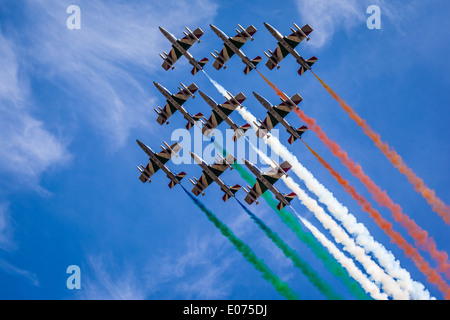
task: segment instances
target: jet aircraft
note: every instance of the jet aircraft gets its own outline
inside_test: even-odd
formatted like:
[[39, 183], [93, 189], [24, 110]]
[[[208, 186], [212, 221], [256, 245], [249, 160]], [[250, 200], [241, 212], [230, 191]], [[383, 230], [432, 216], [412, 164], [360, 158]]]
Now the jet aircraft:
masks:
[[180, 182], [186, 175], [186, 173], [182, 172], [176, 175], [171, 172], [165, 165], [166, 162], [170, 160], [173, 156], [177, 156], [177, 153], [181, 150], [181, 146], [177, 142], [170, 146], [166, 142], [162, 141], [165, 147], [161, 146], [162, 151], [156, 154], [152, 149], [143, 143], [139, 140], [136, 140], [139, 146], [146, 152], [149, 157], [149, 162], [145, 168], [143, 165], [137, 167], [141, 174], [138, 178], [144, 183], [153, 181], [149, 179], [153, 176], [153, 174], [160, 169], [165, 173], [170, 180], [169, 187], [172, 188], [177, 184], [180, 184]]
[[203, 58], [202, 60], [198, 61], [187, 51], [196, 41], [200, 42], [199, 38], [203, 35], [202, 29], [198, 28], [192, 31], [187, 27], [185, 27], [187, 32], [183, 31], [185, 36], [181, 39], [175, 38], [172, 34], [162, 27], [158, 27], [163, 34], [172, 44], [172, 48], [168, 55], [165, 51], [163, 51], [164, 55], [160, 54], [161, 57], [164, 61], [162, 66], [167, 72], [170, 68], [174, 69], [174, 65], [177, 60], [183, 55], [187, 58], [189, 62], [194, 68], [190, 71], [194, 76], [199, 70], [203, 70], [203, 66], [209, 61], [207, 58]]
[[194, 116], [190, 115], [182, 106], [191, 96], [194, 98], [194, 94], [198, 89], [197, 85], [193, 83], [187, 87], [181, 83], [182, 88], [178, 88], [179, 92], [173, 95], [164, 87], [157, 82], [153, 82], [155, 86], [163, 95], [167, 99], [166, 104], [164, 108], [158, 107], [158, 109], [154, 108], [155, 111], [158, 115], [157, 122], [161, 125], [170, 123], [167, 121], [178, 109], [184, 117], [188, 122], [186, 126], [188, 130], [200, 119], [203, 117], [203, 113], [199, 113]]
[[211, 53], [215, 60], [213, 65], [218, 71], [223, 65], [226, 69], [225, 63], [235, 54], [239, 56], [244, 64], [246, 64], [246, 68], [244, 69], [244, 73], [248, 74], [251, 70], [256, 69], [256, 65], [263, 59], [259, 56], [251, 60], [244, 54], [240, 48], [250, 39], [253, 41], [253, 34], [258, 30], [252, 25], [245, 29], [240, 25], [238, 23], [238, 26], [242, 31], [236, 30], [239, 33], [233, 37], [228, 37], [225, 33], [215, 26], [211, 24], [210, 27], [216, 34], [224, 43], [223, 49], [220, 53], [215, 50], [216, 54]]
[[270, 171], [266, 173], [262, 173], [256, 166], [244, 158], [243, 160], [248, 169], [257, 177], [255, 185], [251, 188], [249, 186], [242, 188], [247, 194], [244, 200], [250, 205], [254, 202], [259, 203], [257, 200], [263, 193], [269, 190], [273, 193], [278, 201], [280, 201], [277, 206], [278, 210], [283, 209], [285, 205], [290, 205], [290, 202], [296, 197], [296, 193], [291, 193], [285, 196], [274, 187], [274, 183], [284, 176], [287, 176], [286, 172], [291, 168], [291, 165], [286, 161], [279, 165], [274, 161], [272, 162], [276, 165]]
[[300, 76], [307, 70], [311, 70], [311, 67], [317, 60], [316, 56], [306, 60], [301, 56], [298, 53], [294, 48], [305, 39], [309, 40], [308, 36], [313, 30], [308, 24], [300, 28], [294, 23], [295, 30], [291, 28], [292, 33], [288, 37], [284, 36], [277, 30], [269, 24], [264, 22], [264, 24], [271, 34], [278, 40], [277, 47], [274, 52], [269, 49], [270, 55], [264, 51], [264, 53], [269, 59], [265, 65], [271, 70], [275, 67], [280, 68], [279, 63], [289, 54], [291, 54], [301, 66], [298, 72]]
[[199, 91], [200, 96], [210, 105], [213, 110], [211, 115], [209, 119], [204, 122], [200, 120], [203, 124], [202, 133], [206, 136], [221, 123], [224, 121], [235, 131], [235, 135], [233, 137], [234, 142], [240, 137], [245, 135], [245, 133], [251, 126], [247, 124], [238, 127], [229, 117], [230, 114], [239, 107], [242, 108], [241, 102], [245, 101], [246, 97], [243, 93], [239, 93], [235, 96], [231, 95], [231, 93], [228, 93], [229, 99], [222, 104], [218, 104], [211, 98], [203, 92]]
[[212, 165], [207, 165], [204, 160], [195, 154], [191, 152], [190, 153], [191, 156], [195, 161], [203, 170], [202, 175], [199, 180], [194, 178], [195, 182], [190, 179], [190, 181], [194, 186], [192, 190], [193, 194], [197, 196], [201, 193], [203, 195], [205, 194], [204, 191], [211, 183], [216, 182], [224, 193], [223, 201], [227, 201], [230, 197], [234, 197], [236, 192], [242, 187], [238, 184], [232, 187], [225, 184], [219, 177], [219, 176], [229, 168], [232, 170], [232, 165], [236, 160], [234, 156], [230, 154], [224, 158], [219, 155], [219, 159]]
[[266, 118], [262, 121], [258, 119], [260, 124], [255, 123], [258, 128], [256, 134], [259, 138], [263, 138], [274, 127], [280, 122], [286, 129], [290, 136], [287, 143], [292, 144], [296, 140], [301, 138], [302, 134], [308, 129], [305, 125], [295, 130], [284, 118], [289, 114], [293, 107], [295, 107], [302, 101], [302, 97], [298, 94], [296, 94], [290, 98], [288, 98], [284, 101], [281, 102], [278, 106], [274, 106], [262, 96], [255, 92], [253, 92], [254, 95], [261, 104], [268, 110]]

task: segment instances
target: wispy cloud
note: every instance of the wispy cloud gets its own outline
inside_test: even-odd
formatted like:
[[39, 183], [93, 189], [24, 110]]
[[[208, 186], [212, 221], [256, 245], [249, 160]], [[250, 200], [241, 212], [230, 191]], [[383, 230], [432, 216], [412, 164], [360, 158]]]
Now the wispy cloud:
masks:
[[[398, 23], [406, 16], [412, 14], [414, 5], [411, 2], [417, 3], [417, 1], [410, 1], [406, 2], [402, 1], [370, 0], [297, 0], [297, 10], [300, 16], [301, 22], [310, 24], [314, 30], [308, 45], [318, 48], [324, 46], [332, 37], [337, 32], [343, 30], [348, 33], [353, 32], [356, 27], [361, 28], [362, 31], [366, 31], [366, 21], [369, 16], [366, 12], [367, 8], [371, 5], [375, 5], [380, 6], [382, 27], [385, 20], [389, 20], [389, 22], [398, 27]], [[401, 33], [401, 28], [397, 28]]]
[[30, 39], [30, 56], [37, 62], [38, 70], [47, 79], [55, 83], [61, 83], [67, 91], [69, 99], [76, 99], [79, 114], [87, 119], [116, 147], [122, 146], [133, 128], [149, 128], [149, 115], [154, 113], [155, 101], [152, 92], [148, 90], [149, 78], [148, 73], [160, 68], [161, 60], [157, 54], [163, 50], [168, 50], [171, 46], [160, 33], [158, 26], [163, 25], [172, 30], [183, 30], [186, 25], [192, 27], [210, 22], [218, 7], [213, 3], [205, 0], [193, 0], [195, 1], [135, 2], [116, 1], [112, 2], [93, 1], [80, 3], [82, 22], [80, 30], [68, 30], [66, 26], [66, 8], [74, 1], [29, 1], [29, 11], [34, 25]]
[[300, 15], [302, 22], [310, 24], [314, 30], [310, 40], [308, 44], [314, 47], [322, 47], [329, 40], [336, 30], [341, 29], [349, 30], [358, 24], [361, 24], [365, 19], [365, 9], [360, 1], [352, 0], [297, 0], [297, 9]]
[[117, 266], [117, 262], [113, 259], [104, 255], [96, 256], [92, 255], [88, 257], [88, 266], [90, 271], [88, 276], [83, 275], [81, 285], [81, 295], [83, 299], [96, 300], [108, 300], [112, 299], [117, 300], [140, 300], [145, 299], [145, 289], [141, 284], [132, 266]]
[[23, 184], [39, 189], [38, 180], [41, 173], [52, 166], [66, 162], [70, 157], [63, 142], [48, 130], [43, 122], [35, 118], [31, 113], [32, 105], [26, 75], [19, 73], [19, 58], [16, 53], [15, 44], [0, 32], [0, 146], [0, 173], [5, 174], [10, 178], [12, 176]]
[[5, 250], [9, 250], [13, 248], [14, 246], [12, 239], [12, 235], [11, 218], [9, 210], [8, 205], [7, 203], [0, 203], [0, 249]]
[[[216, 253], [225, 251], [225, 242], [221, 236], [209, 238], [192, 234], [184, 243], [182, 254], [170, 254], [154, 255], [144, 262], [144, 267], [136, 261], [130, 261], [120, 260], [107, 253], [99, 255], [88, 255], [87, 260], [87, 268], [82, 268], [81, 298], [93, 300], [112, 299], [118, 300], [125, 299], [150, 299], [155, 296], [161, 299], [217, 299], [224, 298], [230, 293], [232, 282], [229, 278], [224, 282], [224, 273], [231, 268], [233, 258], [221, 257], [220, 263], [214, 263]], [[170, 293], [166, 292], [167, 285], [171, 288]]]
[[17, 267], [13, 265], [7, 261], [0, 258], [0, 271], [5, 272], [12, 275], [24, 277], [28, 279], [34, 286], [39, 286], [39, 280], [36, 274], [33, 273], [23, 269]]
[[162, 285], [167, 285], [171, 283], [176, 283], [174, 292], [185, 299], [225, 299], [230, 293], [232, 282], [231, 278], [224, 282], [224, 274], [232, 265], [233, 259], [224, 255], [220, 255], [220, 263], [212, 263], [217, 260], [217, 252], [226, 252], [226, 244], [225, 239], [218, 235], [212, 238], [202, 237], [196, 234], [192, 234], [187, 240], [184, 253], [178, 256], [174, 256], [166, 255], [162, 257], [158, 269], [148, 274], [150, 278], [151, 287], [158, 287]]

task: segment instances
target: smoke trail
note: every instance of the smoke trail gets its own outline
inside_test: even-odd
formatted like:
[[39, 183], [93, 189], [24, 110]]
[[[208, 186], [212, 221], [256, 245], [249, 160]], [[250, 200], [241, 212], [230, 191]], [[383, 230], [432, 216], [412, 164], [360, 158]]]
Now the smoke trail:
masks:
[[[274, 210], [285, 224], [296, 234], [300, 241], [306, 244], [313, 252], [324, 264], [327, 269], [335, 276], [342, 281], [356, 298], [360, 300], [365, 300], [369, 298], [361, 288], [360, 284], [350, 277], [348, 272], [343, 269], [342, 265], [337, 262], [324, 248], [313, 235], [304, 231], [296, 218], [285, 209], [279, 210], [277, 208], [277, 201], [274, 200], [269, 193], [264, 193], [262, 196], [270, 207]], [[233, 166], [244, 180], [249, 184], [254, 184], [256, 181], [254, 177], [238, 163], [234, 163]]]
[[[353, 253], [355, 257], [359, 258], [361, 263], [372, 272], [372, 276], [379, 281], [383, 283], [383, 288], [391, 294], [397, 299], [408, 299], [408, 294], [401, 290], [394, 280], [387, 275], [383, 270], [366, 255], [361, 247], [355, 245], [353, 241], [348, 236], [332, 219], [329, 220], [325, 217], [329, 217], [317, 203], [303, 192], [304, 200], [303, 204], [312, 204], [312, 206], [308, 207], [311, 211], [315, 209], [322, 210], [323, 215], [319, 215], [323, 218], [322, 223], [326, 223], [325, 225], [332, 230], [335, 231], [335, 234], [340, 236], [347, 241], [349, 251]], [[209, 80], [226, 99], [228, 95], [226, 90], [219, 84], [208, 76]], [[239, 107], [238, 111], [244, 119], [251, 123], [256, 119], [251, 115], [252, 118], [248, 117], [248, 113]], [[363, 279], [356, 277], [359, 281], [367, 280], [367, 283], [361, 285], [367, 290], [372, 290], [370, 288], [372, 283], [365, 277]], [[379, 292], [367, 291], [380, 298]], [[270, 82], [260, 73], [263, 78], [270, 84]], [[265, 156], [260, 154], [259, 150], [253, 147], [261, 156]], [[295, 185], [302, 191], [292, 180], [293, 185]], [[280, 92], [284, 99], [284, 95]], [[269, 164], [271, 162], [265, 161]], [[272, 88], [276, 88], [274, 85]]]
[[447, 252], [439, 251], [433, 238], [428, 236], [428, 233], [417, 225], [411, 218], [402, 212], [402, 208], [397, 204], [377, 185], [365, 174], [361, 166], [353, 161], [339, 145], [328, 137], [314, 119], [308, 117], [302, 110], [297, 108], [293, 110], [303, 121], [307, 123], [309, 129], [315, 132], [319, 138], [329, 149], [349, 170], [357, 178], [365, 185], [374, 200], [381, 206], [388, 208], [391, 212], [395, 221], [401, 224], [407, 230], [409, 235], [413, 238], [417, 247], [427, 251], [438, 264], [440, 269], [449, 277], [450, 269], [448, 258]]
[[380, 292], [378, 288], [374, 283], [370, 282], [364, 274], [354, 264], [352, 260], [348, 258], [330, 241], [316, 228], [310, 223], [308, 221], [297, 214], [297, 215], [300, 220], [322, 244], [325, 248], [326, 247], [329, 251], [348, 271], [363, 287], [366, 291], [370, 293], [373, 298], [379, 300], [387, 300], [388, 298], [386, 294]]
[[[367, 279], [367, 283], [365, 284], [364, 289], [375, 297], [380, 299], [384, 299], [384, 297], [375, 286], [376, 290], [377, 291], [373, 292], [372, 284], [363, 274], [363, 279], [360, 278], [360, 270], [355, 266], [354, 268], [350, 268], [350, 262], [346, 268], [348, 272], [353, 272], [352, 276], [355, 280], [364, 281]], [[278, 211], [275, 204], [273, 207], [275, 211], [279, 213], [283, 220], [297, 235], [299, 239], [308, 240], [314, 239], [315, 238], [311, 238], [305, 237], [306, 233], [305, 234], [296, 221], [295, 223], [288, 219], [292, 216], [286, 215], [282, 216], [281, 213], [285, 210]], [[345, 272], [342, 272], [342, 266], [336, 267], [337, 266], [331, 267], [329, 263], [326, 263], [327, 268], [335, 274], [335, 275], [340, 277], [346, 284], [350, 284], [348, 279], [346, 279], [347, 275]], [[227, 99], [228, 94], [226, 90], [220, 84], [215, 81], [204, 72], [210, 81], [219, 92]], [[320, 256], [323, 259], [329, 258], [329, 256], [324, 253], [322, 247], [318, 246], [316, 240], [314, 240], [312, 248], [314, 248], [316, 255]], [[352, 283], [348, 288], [354, 292], [356, 291], [357, 296], [361, 296], [361, 292], [358, 292], [359, 288]], [[267, 200], [270, 199], [273, 203], [273, 200], [267, 193], [262, 196]], [[335, 253], [335, 251], [331, 250], [330, 253]], [[354, 262], [350, 260], [351, 264]], [[339, 261], [343, 261], [341, 258]], [[337, 252], [339, 250], [336, 248]], [[325, 262], [327, 260], [323, 260]], [[334, 262], [334, 260], [330, 260]]]
[[230, 97], [226, 89], [222, 86], [216, 81], [209, 76], [204, 70], [202, 70], [205, 75], [206, 75], [209, 80], [215, 87], [227, 100], [233, 97]]
[[263, 278], [274, 286], [277, 291], [286, 298], [290, 300], [298, 300], [299, 296], [284, 282], [279, 279], [277, 275], [275, 275], [263, 261], [257, 257], [250, 247], [244, 243], [223, 223], [198, 199], [193, 196], [180, 183], [180, 185], [186, 193], [197, 206], [200, 209], [205, 213], [207, 217], [220, 231], [224, 236], [228, 238], [238, 251], [243, 255], [246, 260], [254, 266], [257, 270], [261, 272]]
[[353, 109], [313, 72], [312, 72], [317, 79], [328, 92], [357, 124], [363, 131], [374, 143], [379, 149], [398, 170], [401, 173], [406, 176], [408, 180], [413, 186], [416, 191], [424, 197], [424, 198], [436, 213], [443, 218], [446, 224], [450, 224], [450, 207], [443, 202], [440, 198], [436, 196], [435, 191], [426, 186], [422, 179], [415, 174], [404, 162], [400, 155], [391, 147], [386, 142], [382, 141], [380, 135], [371, 128]]
[[301, 165], [296, 156], [289, 152], [289, 150], [282, 145], [278, 139], [271, 137], [270, 139], [264, 138], [264, 142], [270, 146], [272, 150], [290, 163], [293, 171], [299, 178], [303, 180], [307, 188], [315, 194], [321, 203], [325, 204], [328, 210], [337, 220], [341, 222], [344, 228], [355, 237], [356, 242], [364, 248], [367, 252], [371, 252], [380, 264], [392, 278], [398, 279], [398, 284], [411, 293], [413, 299], [430, 299], [431, 297], [429, 293], [421, 283], [413, 281], [408, 271], [402, 268], [392, 253], [387, 250], [383, 245], [375, 241], [365, 226], [357, 221], [353, 215], [349, 213], [347, 208], [338, 201], [329, 190], [320, 183], [306, 168]]
[[[330, 233], [332, 234], [336, 241], [343, 244], [345, 249], [350, 253], [363, 265], [366, 270], [378, 284], [382, 284], [384, 291], [390, 294], [396, 299], [409, 299], [409, 294], [404, 291], [394, 280], [367, 255], [363, 248], [356, 244], [353, 239], [349, 237], [347, 233], [320, 207], [316, 201], [308, 196], [292, 178], [283, 177], [282, 180], [290, 189], [296, 193], [303, 205], [307, 207]], [[255, 117], [243, 107], [238, 109], [239, 114], [249, 123], [252, 123], [254, 128]], [[270, 161], [267, 156], [258, 149], [251, 145], [264, 161], [270, 165]]]
[[[355, 217], [349, 213], [347, 208], [340, 203], [333, 195], [332, 193], [321, 184], [314, 177], [306, 168], [301, 165], [296, 156], [291, 153], [288, 149], [281, 144], [279, 140], [275, 137], [268, 138], [264, 136], [263, 141], [270, 146], [272, 150], [290, 163], [293, 171], [298, 177], [304, 181], [308, 189], [318, 196], [319, 201], [326, 205], [330, 213], [338, 220], [339, 220], [349, 233], [355, 236], [356, 242], [369, 252], [372, 252], [375, 257], [392, 278], [397, 278], [399, 284], [405, 289], [411, 292], [413, 299], [430, 299], [431, 297], [429, 293], [421, 283], [413, 281], [409, 273], [404, 269], [400, 267], [400, 263], [397, 261], [392, 253], [387, 251], [383, 245], [375, 241], [363, 224], [357, 222]], [[248, 123], [254, 123], [254, 119], [248, 114], [246, 115]]]
[[343, 298], [333, 290], [333, 288], [322, 279], [315, 270], [308, 265], [290, 246], [281, 239], [277, 233], [272, 230], [260, 219], [254, 214], [236, 198], [235, 198], [240, 205], [244, 210], [250, 217], [264, 232], [282, 251], [285, 256], [291, 259], [294, 264], [294, 266], [301, 270], [302, 272], [309, 280], [327, 299], [338, 300], [342, 300]]
[[425, 274], [429, 282], [435, 284], [443, 294], [446, 299], [450, 299], [450, 289], [440, 275], [435, 271], [429, 265], [413, 246], [406, 241], [397, 231], [393, 230], [391, 223], [383, 218], [371, 205], [363, 196], [357, 193], [353, 186], [346, 180], [323, 159], [302, 140], [308, 148], [319, 161], [333, 176], [344, 188], [372, 218], [383, 230], [391, 239], [392, 242], [397, 244], [400, 248], [404, 250], [405, 254], [412, 259], [421, 272]]
[[[340, 147], [339, 145], [327, 137], [325, 133], [321, 130], [320, 126], [316, 125], [315, 120], [306, 116], [303, 111], [298, 108], [294, 108], [295, 113], [307, 124], [309, 129], [315, 132], [321, 140], [341, 161], [368, 189], [375, 201], [380, 205], [389, 208], [393, 214], [395, 220], [407, 229], [409, 235], [413, 237], [416, 245], [428, 251], [434, 259], [438, 262], [440, 269], [444, 271], [447, 277], [449, 277], [449, 272], [448, 255], [444, 252], [437, 250], [435, 241], [411, 219], [407, 215], [403, 214], [400, 206], [392, 201], [385, 192], [382, 191], [368, 176], [364, 174], [360, 165], [354, 163]], [[286, 98], [283, 92], [260, 73], [264, 79], [284, 101]]]

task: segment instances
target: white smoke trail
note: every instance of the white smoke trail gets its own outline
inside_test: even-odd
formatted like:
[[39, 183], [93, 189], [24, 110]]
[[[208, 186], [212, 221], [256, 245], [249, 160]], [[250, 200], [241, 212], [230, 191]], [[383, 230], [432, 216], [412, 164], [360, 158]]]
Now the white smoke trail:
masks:
[[362, 287], [365, 291], [371, 295], [374, 299], [381, 300], [387, 300], [388, 298], [385, 293], [381, 293], [378, 287], [374, 283], [370, 281], [364, 273], [354, 264], [353, 260], [350, 259], [344, 254], [315, 227], [305, 219], [303, 218], [294, 210], [295, 213], [300, 220], [305, 226], [316, 238], [333, 256], [349, 273]]
[[[289, 161], [293, 167], [293, 171], [302, 179], [310, 190], [316, 194], [321, 202], [325, 204], [330, 211], [347, 229], [352, 235], [356, 236], [357, 243], [374, 254], [381, 265], [389, 271], [390, 275], [387, 275], [366, 253], [360, 246], [356, 245], [343, 229], [312, 199], [290, 178], [282, 178], [286, 185], [296, 193], [303, 204], [314, 213], [321, 223], [330, 231], [337, 241], [344, 244], [346, 250], [350, 252], [366, 269], [372, 277], [378, 284], [382, 284], [384, 290], [390, 294], [396, 299], [408, 299], [409, 295], [401, 289], [403, 288], [410, 292], [412, 297], [416, 299], [431, 299], [428, 291], [424, 290], [424, 286], [420, 283], [412, 281], [408, 272], [400, 267], [399, 263], [392, 254], [385, 249], [382, 245], [375, 241], [368, 231], [362, 224], [357, 222], [354, 216], [348, 213], [348, 209], [337, 201], [331, 193], [313, 177], [313, 175], [300, 164], [295, 156], [290, 153], [276, 138], [272, 137], [271, 139], [264, 138], [265, 143], [270, 145], [273, 150], [285, 160]], [[241, 116], [257, 130], [254, 124], [256, 120], [254, 116], [244, 108], [238, 110]], [[211, 78], [205, 72], [205, 74], [216, 88], [225, 98], [229, 98], [228, 93], [225, 88]], [[267, 157], [258, 149], [252, 146], [267, 164], [271, 164]], [[397, 278], [398, 284], [392, 279]]]
[[[303, 205], [304, 205], [311, 211], [327, 230], [329, 230], [338, 243], [342, 243], [344, 245], [344, 249], [353, 255], [364, 267], [378, 285], [382, 285], [383, 290], [389, 294], [395, 299], [409, 299], [409, 294], [401, 288], [397, 282], [390, 276], [366, 254], [365, 250], [354, 242], [348, 235], [318, 204], [315, 200], [311, 198], [301, 189], [299, 185], [290, 178], [283, 177], [282, 180], [292, 191], [296, 193]], [[252, 124], [253, 127], [256, 131], [257, 127], [254, 124], [256, 120], [254, 116], [244, 108], [238, 108], [238, 112], [247, 122]], [[266, 163], [270, 165], [270, 160], [256, 148], [255, 149]], [[273, 136], [270, 140], [275, 139]], [[265, 139], [266, 141], [270, 139]]]
[[396, 259], [394, 255], [372, 237], [368, 229], [362, 223], [358, 223], [354, 215], [349, 212], [347, 207], [340, 203], [329, 190], [318, 181], [298, 160], [296, 156], [289, 152], [277, 139], [272, 137], [266, 141], [275, 152], [292, 165], [292, 170], [299, 178], [303, 180], [307, 188], [317, 196], [320, 202], [324, 204], [335, 219], [339, 221], [349, 233], [355, 237], [356, 242], [368, 252], [372, 253], [379, 263], [393, 279], [397, 279], [397, 283], [404, 289], [408, 291], [413, 299], [427, 300], [432, 299], [429, 292], [422, 283], [412, 280], [410, 273], [400, 266], [400, 262]]
[[[331, 192], [316, 179], [311, 172], [309, 172], [287, 148], [281, 144], [277, 138], [272, 136], [271, 138], [264, 137], [264, 142], [270, 146], [272, 150], [292, 165], [292, 170], [299, 178], [303, 180], [307, 188], [317, 196], [320, 202], [324, 204], [335, 219], [341, 222], [344, 227], [350, 234], [354, 236], [357, 243], [364, 248], [367, 252], [371, 252], [380, 264], [392, 278], [397, 279], [397, 283], [404, 289], [408, 291], [413, 299], [427, 300], [433, 299], [422, 283], [412, 280], [410, 273], [401, 267], [399, 262], [391, 252], [373, 238], [367, 228], [362, 224], [357, 222], [356, 218], [350, 213], [347, 208], [338, 201]], [[247, 114], [247, 121], [251, 120], [251, 116]]]

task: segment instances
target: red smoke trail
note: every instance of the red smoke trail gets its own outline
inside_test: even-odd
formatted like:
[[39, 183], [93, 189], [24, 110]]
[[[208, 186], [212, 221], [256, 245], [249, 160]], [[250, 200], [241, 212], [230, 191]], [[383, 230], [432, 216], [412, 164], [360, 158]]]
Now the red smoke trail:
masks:
[[[437, 262], [441, 271], [445, 273], [448, 279], [450, 275], [450, 266], [448, 263], [448, 257], [447, 253], [437, 250], [436, 244], [433, 238], [428, 236], [427, 232], [419, 227], [415, 222], [402, 212], [402, 208], [397, 204], [395, 204], [385, 191], [382, 191], [363, 171], [360, 165], [354, 162], [341, 147], [327, 136], [320, 126], [317, 125], [315, 120], [306, 116], [304, 112], [298, 108], [294, 108], [295, 113], [307, 124], [309, 129], [315, 132], [320, 139], [330, 150], [349, 170], [356, 177], [364, 184], [371, 194], [374, 200], [381, 206], [387, 207], [392, 212], [394, 219], [402, 225], [407, 230], [409, 235], [413, 237], [416, 245], [422, 249], [427, 251]], [[284, 93], [258, 71], [258, 72], [274, 91], [284, 100], [286, 99]]]
[[416, 192], [420, 193], [436, 213], [443, 218], [446, 224], [450, 224], [450, 207], [443, 202], [440, 198], [436, 196], [435, 191], [427, 187], [421, 178], [416, 175], [403, 161], [400, 155], [391, 147], [387, 143], [382, 141], [380, 135], [373, 130], [360, 116], [321, 79], [313, 72], [314, 75], [322, 85], [356, 123], [362, 128], [364, 132], [374, 143], [388, 159], [400, 172], [406, 176], [409, 182], [413, 185]]
[[371, 194], [374, 200], [381, 206], [388, 208], [391, 212], [395, 220], [399, 223], [407, 230], [409, 235], [414, 239], [416, 246], [428, 252], [438, 264], [441, 271], [445, 273], [447, 278], [450, 276], [450, 266], [448, 263], [448, 256], [446, 252], [439, 251], [433, 238], [428, 236], [428, 233], [417, 225], [412, 219], [402, 212], [402, 208], [397, 204], [377, 185], [365, 174], [361, 166], [353, 161], [339, 145], [328, 137], [314, 119], [310, 118], [301, 110], [297, 108], [293, 111], [307, 124], [309, 129], [315, 132], [319, 138], [329, 149], [333, 154], [341, 160], [342, 164], [346, 166], [350, 172], [362, 182]]
[[392, 242], [396, 244], [404, 251], [406, 255], [412, 259], [420, 271], [426, 275], [429, 282], [435, 284], [443, 294], [446, 299], [450, 299], [450, 289], [440, 275], [433, 269], [430, 266], [413, 246], [406, 241], [397, 231], [393, 230], [391, 223], [383, 218], [377, 210], [373, 208], [369, 202], [365, 198], [365, 197], [357, 193], [354, 187], [346, 180], [321, 157], [302, 140], [302, 141], [318, 160], [333, 176], [344, 188], [358, 203], [382, 229], [390, 238]]

